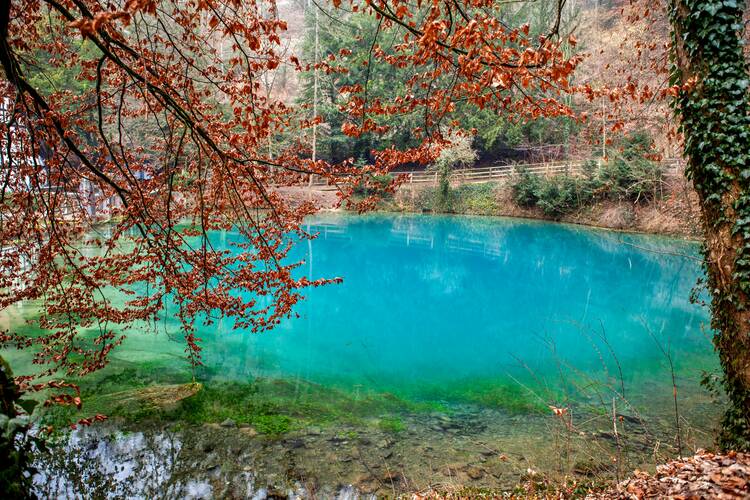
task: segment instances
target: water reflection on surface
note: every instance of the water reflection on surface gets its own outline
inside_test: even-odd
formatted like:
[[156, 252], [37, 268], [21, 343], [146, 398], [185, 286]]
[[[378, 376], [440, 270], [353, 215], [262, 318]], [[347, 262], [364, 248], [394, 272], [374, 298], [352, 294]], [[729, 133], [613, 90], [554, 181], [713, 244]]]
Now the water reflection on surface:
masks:
[[[715, 361], [702, 327], [707, 318], [706, 311], [687, 300], [700, 272], [696, 260], [657, 252], [663, 249], [695, 255], [695, 246], [660, 238], [638, 237], [550, 224], [476, 218], [388, 216], [355, 217], [334, 215], [312, 222], [308, 228], [320, 236], [309, 245], [298, 245], [294, 257], [306, 261], [302, 269], [313, 277], [344, 276], [344, 284], [311, 290], [298, 308], [301, 318], [290, 320], [269, 335], [245, 336], [229, 333], [230, 323], [204, 332], [208, 365], [219, 367], [224, 376], [240, 378], [257, 375], [300, 376], [308, 380], [347, 386], [362, 385], [379, 390], [419, 393], [420, 384], [448, 383], [461, 378], [505, 376], [508, 371], [517, 371], [519, 358], [535, 371], [544, 372], [557, 357], [568, 358], [578, 366], [601, 371], [600, 349], [608, 350], [601, 340], [603, 333], [631, 378], [645, 366], [658, 371], [663, 359], [653, 340], [673, 344], [677, 361], [697, 358], [701, 368], [710, 368]], [[656, 252], [646, 252], [621, 240], [631, 240]]]
[[[214, 485], [220, 469], [204, 466], [202, 470], [196, 469], [187, 474], [180, 470], [186, 466], [178, 460], [182, 449], [182, 443], [179, 436], [169, 431], [155, 431], [124, 433], [101, 426], [94, 429], [75, 431], [54, 451], [53, 458], [41, 461], [39, 465], [40, 470], [34, 478], [37, 495], [43, 498], [75, 498], [81, 495], [114, 498], [183, 498], [188, 499], [217, 497]], [[232, 476], [232, 488], [222, 492], [236, 498], [263, 498], [264, 490], [255, 490], [253, 476], [248, 472], [241, 472]]]

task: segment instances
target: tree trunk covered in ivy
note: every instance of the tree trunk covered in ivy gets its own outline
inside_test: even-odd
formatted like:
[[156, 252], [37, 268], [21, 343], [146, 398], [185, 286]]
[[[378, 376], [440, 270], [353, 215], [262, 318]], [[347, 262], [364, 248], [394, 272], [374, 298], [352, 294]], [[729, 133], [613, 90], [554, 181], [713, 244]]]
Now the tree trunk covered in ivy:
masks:
[[724, 415], [719, 443], [724, 448], [750, 449], [750, 306], [750, 191], [750, 121], [748, 101], [748, 68], [744, 58], [742, 41], [744, 0], [670, 0], [670, 16], [673, 40], [673, 83], [682, 86], [675, 104], [685, 142], [685, 153], [688, 159], [687, 175], [693, 182], [701, 201], [702, 220], [705, 236], [704, 257], [708, 288], [712, 297], [712, 326], [716, 333], [714, 340], [724, 373], [723, 385], [730, 399], [730, 407]]

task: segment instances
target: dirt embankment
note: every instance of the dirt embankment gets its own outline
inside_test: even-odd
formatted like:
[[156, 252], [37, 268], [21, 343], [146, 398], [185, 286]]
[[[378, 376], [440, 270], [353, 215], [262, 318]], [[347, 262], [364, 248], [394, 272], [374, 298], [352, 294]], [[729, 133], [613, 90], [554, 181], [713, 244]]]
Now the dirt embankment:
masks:
[[[558, 221], [619, 230], [677, 236], [694, 239], [699, 239], [701, 234], [699, 200], [690, 182], [681, 175], [675, 175], [666, 178], [660, 198], [647, 202], [634, 203], [627, 201], [602, 200], [558, 217], [547, 216], [540, 208], [526, 208], [518, 206], [513, 199], [511, 186], [509, 182], [496, 183], [489, 191], [485, 189], [481, 199], [471, 200], [467, 203], [455, 203], [456, 208], [451, 213], [518, 217]], [[386, 209], [410, 212], [433, 212], [432, 207], [423, 202], [435, 188], [431, 186], [414, 186], [404, 185], [392, 200], [383, 202]], [[460, 189], [455, 191], [457, 197], [474, 195], [464, 195]]]

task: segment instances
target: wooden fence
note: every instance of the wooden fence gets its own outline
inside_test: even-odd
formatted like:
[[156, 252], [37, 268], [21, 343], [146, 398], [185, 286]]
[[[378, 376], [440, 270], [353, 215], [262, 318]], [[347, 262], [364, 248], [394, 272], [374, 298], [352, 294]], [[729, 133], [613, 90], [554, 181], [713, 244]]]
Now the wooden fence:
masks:
[[[562, 175], [582, 175], [586, 161], [570, 161], [564, 162], [505, 165], [495, 165], [452, 170], [450, 176], [451, 183], [458, 184], [492, 182], [499, 181], [524, 172], [536, 175], [549, 176]], [[404, 175], [406, 179], [402, 186], [413, 184], [430, 185], [437, 185], [439, 181], [439, 172], [432, 170], [421, 170], [417, 171], [393, 172], [393, 175]], [[680, 159], [668, 159], [661, 162], [666, 173], [677, 173], [683, 168]], [[314, 179], [310, 185], [319, 188], [327, 187], [323, 179]]]
[[[524, 171], [531, 174], [548, 176], [564, 174], [575, 175], [581, 172], [584, 162], [569, 162], [567, 163], [548, 163], [513, 165], [497, 165], [474, 168], [458, 169], [451, 171], [450, 180], [456, 183], [474, 183], [495, 181], [514, 176]], [[406, 183], [413, 184], [428, 183], [437, 184], [439, 180], [439, 172], [430, 170], [423, 170], [398, 173], [407, 176]]]

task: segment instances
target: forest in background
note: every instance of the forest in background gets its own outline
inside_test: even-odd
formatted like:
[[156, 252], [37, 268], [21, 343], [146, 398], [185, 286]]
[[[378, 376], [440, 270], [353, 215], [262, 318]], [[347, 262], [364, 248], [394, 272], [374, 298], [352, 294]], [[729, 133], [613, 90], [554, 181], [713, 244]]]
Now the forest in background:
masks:
[[[385, 103], [406, 91], [405, 82], [413, 76], [414, 68], [400, 68], [386, 62], [400, 40], [392, 33], [384, 34], [379, 28], [380, 21], [370, 14], [337, 9], [330, 4], [299, 0], [283, 0], [278, 3], [277, 17], [286, 22], [287, 29], [280, 32], [282, 57], [296, 58], [300, 66], [287, 63], [263, 72], [259, 82], [266, 97], [297, 106], [291, 122], [297, 124], [268, 139], [268, 151], [272, 153], [298, 143], [311, 154], [315, 142], [315, 157], [333, 162], [354, 158], [364, 163], [373, 160], [372, 152], [390, 147], [405, 149], [420, 144], [412, 130], [421, 127], [458, 127], [472, 134], [471, 147], [476, 151], [478, 164], [534, 163], [566, 159], [615, 158], [628, 147], [627, 132], [638, 131], [638, 143], [650, 142], [647, 154], [671, 158], [681, 156], [668, 106], [658, 99], [625, 107], [604, 95], [592, 100], [573, 94], [563, 97], [564, 103], [574, 109], [575, 117], [540, 118], [528, 120], [459, 102], [451, 123], [430, 123], [425, 111], [376, 117], [377, 125], [388, 127], [388, 133], [352, 137], [341, 130], [350, 114], [348, 88], [359, 85], [366, 88], [367, 99], [376, 103]], [[628, 2], [612, 0], [566, 1], [562, 21], [562, 32], [574, 32], [578, 42], [569, 49], [583, 59], [570, 85], [589, 85], [600, 88], [616, 87], [631, 79], [642, 83], [650, 78], [653, 91], [666, 85], [666, 54], [661, 54], [661, 80], [653, 72], [653, 62], [640, 67], [628, 61], [653, 55], [654, 51], [663, 50], [669, 35], [666, 19], [658, 19], [645, 33], [634, 28], [628, 14]], [[552, 2], [529, 1], [503, 7], [501, 18], [509, 26], [528, 24], [531, 39], [541, 37], [555, 19], [556, 7]], [[45, 95], [62, 90], [78, 95], [91, 90], [94, 82], [78, 78], [81, 63], [64, 68], [50, 65], [36, 69], [31, 82]], [[129, 141], [135, 148], [146, 144], [149, 136], [156, 133], [155, 124], [145, 124], [127, 131]], [[88, 41], [78, 41], [81, 61], [90, 60], [97, 52]], [[35, 60], [44, 60], [44, 54], [37, 54]], [[313, 116], [318, 116], [320, 124], [313, 124]], [[220, 51], [229, 51], [228, 47], [219, 46]], [[544, 97], [531, 94], [532, 100]]]
[[[399, 41], [395, 35], [379, 33], [379, 20], [369, 14], [350, 12], [343, 14], [331, 6], [294, 2], [280, 5], [280, 13], [287, 9], [290, 25], [288, 49], [302, 55], [302, 61], [313, 68], [296, 75], [283, 68], [274, 91], [307, 109], [309, 119], [316, 113], [322, 120], [317, 129], [304, 132], [308, 144], [317, 136], [317, 156], [335, 162], [354, 157], [364, 162], [371, 160], [371, 151], [393, 146], [402, 149], [415, 146], [418, 142], [411, 131], [425, 124], [424, 113], [384, 117], [377, 123], [390, 128], [386, 135], [352, 138], [341, 131], [348, 117], [346, 87], [367, 84], [368, 99], [385, 102], [405, 92], [404, 82], [412, 76], [413, 69], [395, 67], [372, 54], [392, 55]], [[627, 132], [639, 132], [634, 142], [645, 148], [642, 154], [673, 158], [681, 156], [668, 106], [660, 100], [624, 106], [604, 95], [591, 101], [577, 94], [562, 98], [577, 116], [524, 120], [489, 109], [480, 109], [473, 105], [457, 103], [456, 122], [444, 126], [457, 126], [474, 134], [470, 146], [477, 152], [477, 164], [531, 163], [573, 159], [617, 158], [625, 150], [632, 154], [633, 141], [628, 140]], [[633, 27], [626, 2], [592, 0], [567, 2], [562, 19], [562, 32], [574, 32], [578, 42], [570, 49], [584, 58], [570, 85], [590, 85], [596, 87], [615, 87], [630, 79], [650, 78], [653, 89], [666, 86], [665, 65], [661, 79], [645, 66], [636, 75], [631, 61], [663, 49], [670, 35], [666, 20], [660, 18], [645, 34]], [[510, 26], [528, 24], [532, 39], [543, 35], [555, 19], [556, 6], [551, 2], [520, 2], [502, 10], [503, 21]], [[330, 60], [345, 69], [345, 73], [314, 69], [315, 65]]]

